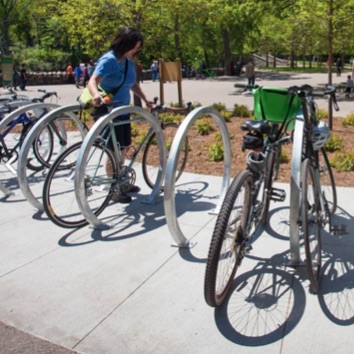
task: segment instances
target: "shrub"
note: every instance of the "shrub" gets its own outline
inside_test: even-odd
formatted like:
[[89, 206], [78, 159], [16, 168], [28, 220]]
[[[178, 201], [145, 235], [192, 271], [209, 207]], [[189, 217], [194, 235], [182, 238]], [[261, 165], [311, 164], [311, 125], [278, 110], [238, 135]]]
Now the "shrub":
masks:
[[344, 146], [343, 140], [341, 137], [334, 135], [332, 135], [325, 144], [324, 147], [326, 151], [332, 152], [340, 150], [342, 150]]
[[225, 104], [221, 103], [215, 103], [210, 106], [220, 112], [225, 111], [226, 111], [226, 107]]
[[344, 154], [345, 153], [336, 153], [333, 158], [330, 159], [330, 162], [331, 166], [341, 172], [344, 171], [350, 172], [348, 171], [354, 171], [354, 150], [353, 150], [348, 153]]
[[243, 118], [248, 118], [252, 116], [251, 112], [248, 108], [248, 107], [244, 105], [240, 105], [236, 104], [235, 103], [233, 113], [232, 111], [233, 116], [235, 116]]
[[223, 160], [224, 158], [224, 153], [223, 144], [219, 142], [212, 144], [208, 149], [208, 153], [209, 161], [218, 162]]
[[354, 113], [350, 113], [350, 114], [346, 116], [346, 117], [341, 120], [341, 121], [343, 125], [354, 126]]
[[230, 122], [231, 118], [233, 115], [233, 113], [229, 111], [224, 110], [220, 112], [221, 116], [224, 118], [225, 122]]
[[285, 152], [282, 148], [280, 158], [280, 164], [290, 163], [289, 162], [290, 160], [288, 154], [287, 156], [286, 150]]
[[325, 109], [318, 108], [316, 114], [317, 118], [319, 119], [323, 119], [328, 118], [328, 111], [324, 110]]
[[170, 122], [174, 122], [175, 116], [175, 114], [174, 113], [166, 112], [167, 113], [163, 113], [159, 114], [159, 116], [163, 122], [167, 123]]
[[208, 118], [201, 118], [197, 120], [196, 125], [197, 130], [199, 134], [203, 135], [207, 135], [214, 130]]

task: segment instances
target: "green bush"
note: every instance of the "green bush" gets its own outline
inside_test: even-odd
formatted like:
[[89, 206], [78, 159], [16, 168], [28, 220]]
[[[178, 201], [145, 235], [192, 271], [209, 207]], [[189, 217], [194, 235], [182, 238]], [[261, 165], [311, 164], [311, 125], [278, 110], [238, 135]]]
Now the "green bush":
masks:
[[325, 109], [318, 108], [316, 114], [317, 118], [319, 119], [323, 119], [328, 118], [328, 111], [324, 110]]
[[225, 122], [230, 122], [231, 119], [233, 115], [233, 113], [229, 111], [224, 110], [220, 112], [221, 116], [224, 118]]
[[350, 113], [350, 114], [346, 116], [346, 117], [341, 120], [342, 124], [346, 126], [354, 126], [354, 113]]
[[243, 105], [234, 104], [234, 109], [232, 113], [233, 116], [244, 118], [248, 118], [252, 116], [251, 112], [248, 108], [247, 106]]
[[209, 120], [210, 119], [204, 118], [199, 118], [196, 123], [196, 127], [199, 134], [203, 135], [207, 135], [214, 130]]
[[226, 111], [226, 105], [222, 103], [215, 103], [210, 106], [220, 112], [225, 111]]
[[337, 153], [330, 159], [330, 163], [332, 167], [341, 172], [345, 171], [349, 172], [350, 171], [354, 171], [354, 150], [353, 150], [348, 153], [344, 154], [345, 153]]
[[332, 135], [325, 144], [324, 147], [326, 151], [332, 152], [340, 150], [342, 150], [344, 146], [343, 140], [341, 137], [334, 135]]
[[163, 113], [159, 114], [159, 116], [163, 122], [167, 123], [170, 122], [174, 122], [176, 115], [174, 113], [166, 112], [167, 113]]
[[281, 151], [280, 160], [280, 164], [290, 163], [288, 162], [290, 161], [289, 157], [286, 152], [282, 149]]
[[224, 153], [223, 144], [219, 142], [212, 144], [208, 149], [208, 153], [209, 161], [218, 162], [223, 160], [224, 158]]

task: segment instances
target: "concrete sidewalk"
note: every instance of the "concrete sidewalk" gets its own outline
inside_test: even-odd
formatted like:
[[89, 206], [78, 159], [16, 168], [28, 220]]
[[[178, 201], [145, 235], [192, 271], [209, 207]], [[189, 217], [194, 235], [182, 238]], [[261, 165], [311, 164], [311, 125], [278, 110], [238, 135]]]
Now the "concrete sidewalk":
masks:
[[[214, 309], [207, 306], [203, 297], [204, 270], [210, 241], [216, 217], [211, 212], [217, 203], [221, 186], [221, 177], [184, 173], [176, 188], [176, 200], [178, 221], [182, 231], [196, 245], [190, 249], [175, 248], [166, 223], [162, 199], [154, 206], [140, 203], [151, 192], [142, 181], [138, 180], [142, 190], [129, 205], [110, 204], [101, 217], [113, 227], [104, 231], [94, 230], [88, 226], [78, 230], [67, 230], [59, 228], [50, 222], [45, 215], [35, 211], [16, 187], [16, 179], [0, 166], [1, 180], [5, 180], [16, 192], [15, 196], [0, 199], [0, 353], [113, 353], [136, 354], [144, 353], [199, 354], [235, 352], [245, 354], [350, 353], [354, 344], [352, 333], [354, 321], [354, 220], [353, 188], [338, 187], [338, 209], [334, 219], [335, 225], [346, 225], [347, 233], [335, 236], [325, 233], [323, 239], [324, 258], [323, 263], [322, 288], [318, 295], [309, 294], [309, 284], [305, 267], [289, 267], [289, 186], [283, 183], [277, 186], [287, 191], [287, 200], [271, 205], [270, 222], [255, 241], [252, 252], [244, 261], [236, 277], [229, 297], [222, 307]], [[183, 82], [183, 94], [186, 100], [197, 100], [204, 105], [222, 102], [231, 107], [235, 103], [243, 104], [248, 97], [234, 94], [234, 81], [191, 81]], [[60, 104], [71, 104], [80, 91], [73, 86], [57, 86], [45, 89], [57, 90], [61, 97]], [[301, 75], [294, 75], [280, 81], [263, 78], [263, 82], [275, 87], [281, 82], [286, 86], [305, 83], [307, 79]], [[177, 85], [166, 84], [166, 102], [177, 101]], [[158, 94], [158, 83], [144, 82], [144, 90], [152, 97]], [[324, 75], [311, 78], [313, 84], [320, 85], [325, 79]], [[37, 87], [28, 87], [28, 94], [36, 94]]]
[[[349, 353], [354, 344], [352, 329], [354, 318], [353, 260], [354, 240], [352, 232], [344, 235], [333, 236], [325, 233], [322, 290], [317, 296], [309, 293], [309, 284], [305, 267], [293, 268], [289, 266], [289, 195], [283, 203], [273, 204], [269, 226], [263, 231], [255, 242], [252, 253], [245, 259], [236, 278], [229, 298], [223, 306], [215, 310], [207, 306], [203, 297], [203, 284], [206, 258], [216, 216], [210, 214], [218, 200], [221, 178], [185, 173], [176, 189], [177, 216], [182, 232], [196, 244], [192, 249], [181, 249], [174, 247], [165, 219], [162, 201], [154, 206], [139, 203], [150, 192], [146, 186], [129, 206], [111, 204], [101, 217], [112, 225], [112, 229], [100, 231], [85, 227], [79, 230], [63, 230], [51, 223], [44, 214], [36, 213], [19, 193], [0, 204], [1, 235], [0, 284], [0, 321], [24, 332], [18, 332], [15, 343], [13, 332], [5, 331], [4, 344], [12, 343], [13, 351], [0, 349], [0, 353], [27, 353], [28, 337], [44, 352], [65, 353], [63, 348], [53, 347], [52, 351], [47, 350], [50, 343], [82, 353], [210, 353], [231, 352], [272, 354], [277, 353]], [[339, 207], [334, 223], [346, 225], [348, 231], [354, 229], [353, 188], [338, 188]], [[289, 193], [287, 184], [278, 185]]]

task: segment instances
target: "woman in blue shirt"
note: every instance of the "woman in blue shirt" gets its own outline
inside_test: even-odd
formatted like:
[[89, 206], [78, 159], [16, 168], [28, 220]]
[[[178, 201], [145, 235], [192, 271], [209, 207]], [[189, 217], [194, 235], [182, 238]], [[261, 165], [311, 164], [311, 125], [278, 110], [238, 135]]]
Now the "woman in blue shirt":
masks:
[[[93, 107], [100, 107], [103, 102], [103, 98], [99, 92], [98, 85], [107, 93], [113, 93], [119, 86], [119, 90], [114, 95], [112, 100], [123, 102], [118, 105], [130, 105], [130, 90], [144, 101], [149, 108], [152, 103], [145, 95], [137, 82], [135, 63], [132, 59], [141, 49], [143, 45], [143, 38], [140, 32], [136, 29], [132, 27], [127, 27], [120, 31], [111, 44], [110, 51], [106, 53], [100, 58], [92, 75], [88, 83], [88, 87], [93, 97]], [[127, 148], [131, 145], [131, 124], [125, 124], [115, 127], [116, 136], [121, 148], [121, 152], [122, 160], [124, 161]], [[133, 199], [128, 195], [121, 192], [112, 198], [115, 202], [128, 203]], [[106, 165], [107, 175], [113, 174], [112, 166]], [[129, 114], [115, 118], [118, 120], [129, 120]], [[140, 188], [136, 186], [131, 186], [130, 193], [138, 192]]]

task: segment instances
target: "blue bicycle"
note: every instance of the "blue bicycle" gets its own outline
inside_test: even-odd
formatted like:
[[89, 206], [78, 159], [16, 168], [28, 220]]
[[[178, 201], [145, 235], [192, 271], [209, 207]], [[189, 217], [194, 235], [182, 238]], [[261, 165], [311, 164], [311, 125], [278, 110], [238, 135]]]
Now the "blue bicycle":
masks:
[[[11, 165], [18, 160], [18, 153], [21, 146], [31, 128], [38, 122], [41, 117], [48, 112], [44, 109], [42, 113], [38, 116], [36, 115], [32, 116], [31, 112], [24, 112], [6, 126], [0, 131], [0, 162], [3, 162], [9, 171], [16, 175], [15, 169]], [[34, 142], [32, 152], [27, 161], [27, 167], [34, 171], [40, 171], [45, 167], [44, 162], [48, 162], [52, 156], [53, 148], [53, 133], [50, 127], [45, 127]], [[31, 99], [31, 103], [42, 102], [47, 98], [53, 96], [57, 96], [56, 92], [46, 92], [44, 89], [39, 91], [44, 92], [43, 96], [39, 98]], [[0, 121], [13, 110], [12, 106], [8, 104], [4, 104], [0, 109]]]

